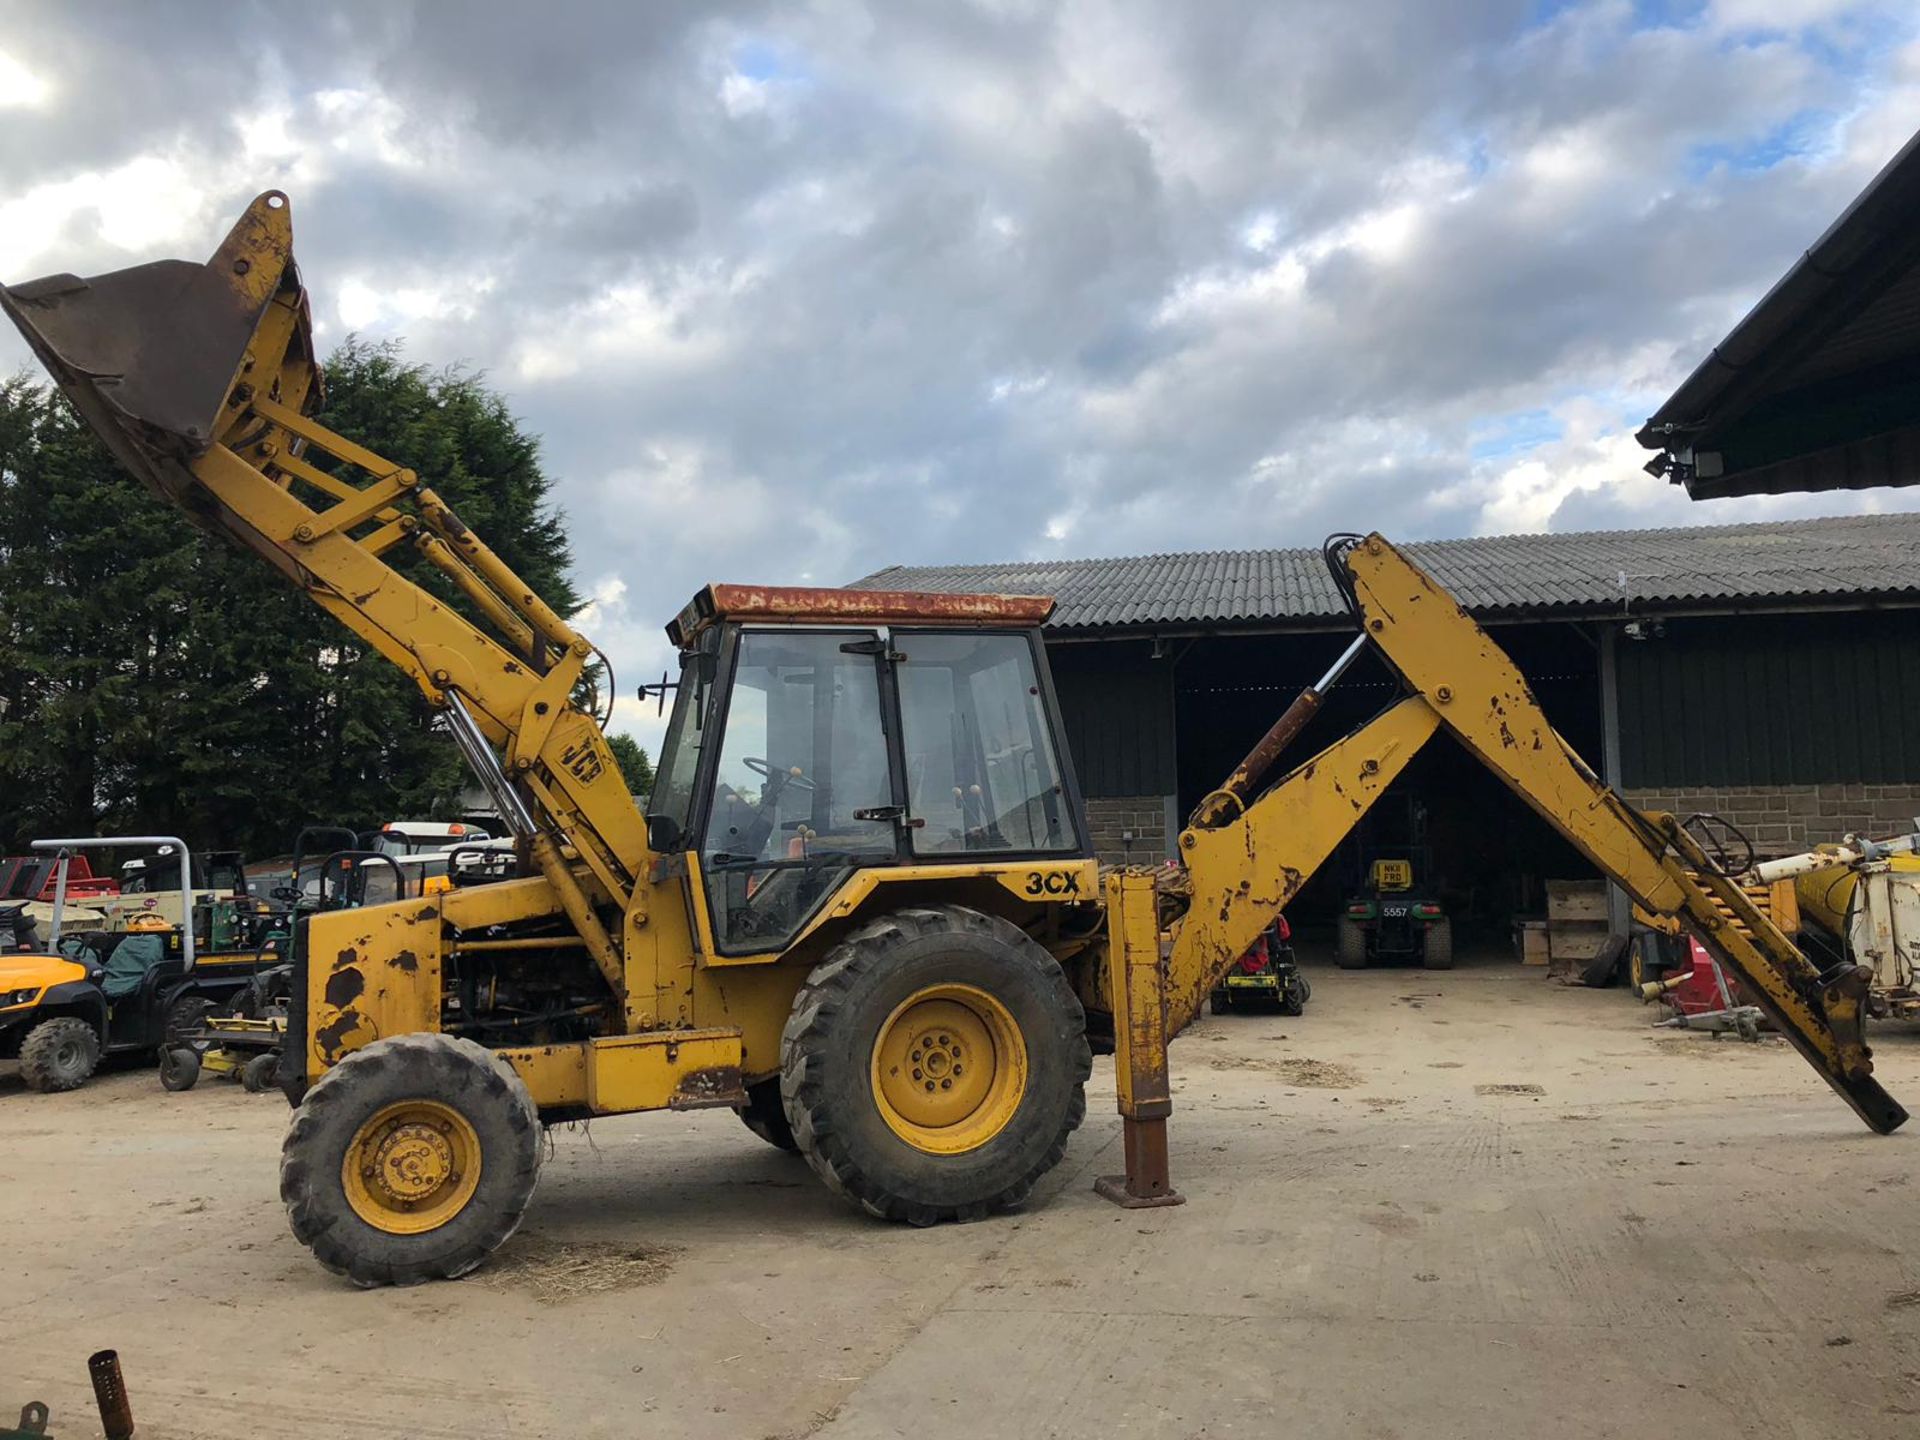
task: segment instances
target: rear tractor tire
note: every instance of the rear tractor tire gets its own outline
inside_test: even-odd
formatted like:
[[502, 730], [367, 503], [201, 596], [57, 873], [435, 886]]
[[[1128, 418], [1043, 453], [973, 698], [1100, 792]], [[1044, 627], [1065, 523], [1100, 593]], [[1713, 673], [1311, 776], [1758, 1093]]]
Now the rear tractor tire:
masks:
[[92, 1075], [100, 1059], [101, 1048], [99, 1035], [86, 1020], [69, 1016], [45, 1020], [33, 1028], [22, 1043], [18, 1058], [21, 1078], [30, 1089], [42, 1093], [58, 1093], [76, 1089]]
[[365, 1288], [456, 1278], [476, 1268], [517, 1230], [536, 1187], [542, 1156], [542, 1130], [536, 1107], [522, 1080], [503, 1059], [470, 1040], [439, 1034], [412, 1034], [383, 1039], [351, 1054], [311, 1085], [296, 1111], [283, 1145], [280, 1188], [294, 1234], [326, 1268]]
[[1450, 918], [1442, 918], [1429, 923], [1424, 934], [1422, 960], [1424, 968], [1430, 970], [1449, 970], [1453, 968], [1454, 960]]
[[1367, 967], [1367, 939], [1365, 927], [1359, 922], [1346, 916], [1338, 920], [1336, 960], [1339, 968], [1347, 970], [1361, 970]]
[[736, 1113], [750, 1131], [771, 1146], [791, 1154], [799, 1154], [799, 1148], [782, 1102], [779, 1079], [775, 1077], [749, 1086], [747, 1090], [748, 1105]]
[[802, 986], [783, 1034], [781, 1088], [785, 1109], [800, 1151], [831, 1191], [879, 1218], [921, 1225], [976, 1218], [1025, 1202], [1037, 1181], [1058, 1163], [1085, 1112], [1084, 1085], [1092, 1066], [1083, 1010], [1056, 960], [1013, 924], [966, 907], [944, 906], [900, 910], [874, 919], [836, 946]]

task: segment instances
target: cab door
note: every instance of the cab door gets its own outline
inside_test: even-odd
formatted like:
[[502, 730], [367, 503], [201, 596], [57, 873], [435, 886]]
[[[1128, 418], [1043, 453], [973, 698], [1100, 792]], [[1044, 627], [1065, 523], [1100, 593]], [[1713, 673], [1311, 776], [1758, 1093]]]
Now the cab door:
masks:
[[655, 884], [677, 877], [685, 885], [691, 920], [718, 957], [761, 956], [780, 952], [857, 867], [899, 860], [903, 801], [892, 761], [885, 637], [873, 627], [721, 627], [709, 632], [684, 657], [673, 711], [647, 810], [650, 842], [662, 858]]
[[781, 951], [857, 867], [897, 861], [903, 811], [890, 758], [883, 670], [886, 647], [876, 630], [769, 628], [738, 631], [730, 656], [729, 681], [697, 844], [701, 885], [716, 951], [723, 956]]

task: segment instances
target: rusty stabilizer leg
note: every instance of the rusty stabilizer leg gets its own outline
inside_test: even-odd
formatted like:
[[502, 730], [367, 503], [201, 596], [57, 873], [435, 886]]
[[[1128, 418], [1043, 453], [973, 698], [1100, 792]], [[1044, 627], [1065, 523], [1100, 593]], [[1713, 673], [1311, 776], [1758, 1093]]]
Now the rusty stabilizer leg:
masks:
[[1153, 879], [1149, 872], [1129, 871], [1108, 876], [1105, 893], [1109, 934], [1108, 980], [1116, 1040], [1115, 1067], [1125, 1151], [1126, 1174], [1100, 1177], [1095, 1183], [1096, 1193], [1126, 1208], [1141, 1208], [1185, 1203], [1171, 1183], [1167, 1128], [1171, 1105], [1167, 1045], [1166, 963], [1161, 954]]

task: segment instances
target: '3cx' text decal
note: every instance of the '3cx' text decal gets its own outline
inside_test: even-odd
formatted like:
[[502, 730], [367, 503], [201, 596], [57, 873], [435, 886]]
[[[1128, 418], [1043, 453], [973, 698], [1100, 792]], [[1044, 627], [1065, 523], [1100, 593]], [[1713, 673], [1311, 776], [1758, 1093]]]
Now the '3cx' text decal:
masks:
[[1078, 873], [1070, 870], [1034, 871], [1028, 875], [1024, 890], [1028, 896], [1079, 896]]

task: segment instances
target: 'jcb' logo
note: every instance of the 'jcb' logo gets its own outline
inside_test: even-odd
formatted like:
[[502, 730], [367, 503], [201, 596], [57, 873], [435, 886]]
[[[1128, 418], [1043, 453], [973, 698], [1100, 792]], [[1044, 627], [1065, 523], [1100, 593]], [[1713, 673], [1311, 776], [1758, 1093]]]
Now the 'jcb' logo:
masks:
[[591, 744], [583, 741], [569, 747], [563, 751], [561, 759], [567, 770], [581, 783], [591, 783], [603, 772], [604, 764]]
[[1078, 874], [1073, 871], [1046, 871], [1030, 873], [1024, 892], [1031, 896], [1048, 895], [1079, 895]]

